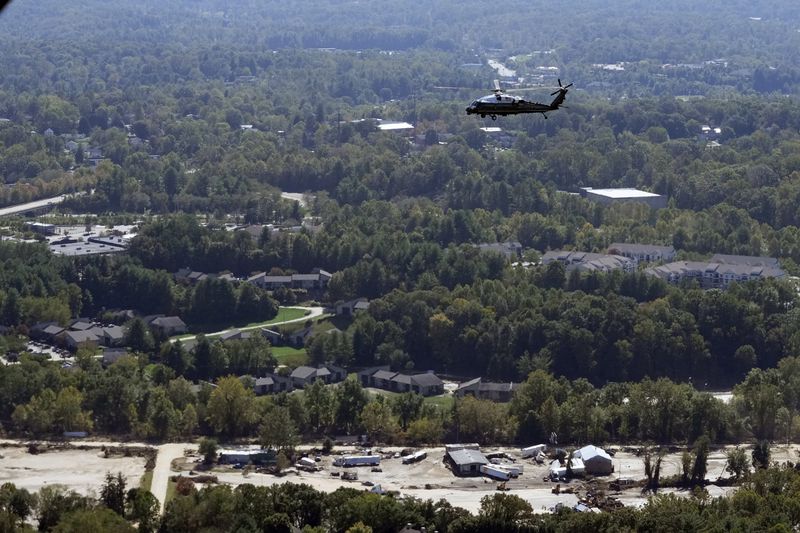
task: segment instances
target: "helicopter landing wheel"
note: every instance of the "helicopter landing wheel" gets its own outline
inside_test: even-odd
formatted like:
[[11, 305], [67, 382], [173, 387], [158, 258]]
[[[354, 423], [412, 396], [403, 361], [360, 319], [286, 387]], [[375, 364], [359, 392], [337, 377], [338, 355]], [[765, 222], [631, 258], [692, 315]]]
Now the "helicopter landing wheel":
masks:
[[494, 121], [498, 120], [497, 119], [497, 116], [495, 115], [491, 115], [491, 119]]
[[482, 117], [480, 118], [484, 118], [487, 116], [484, 114], [479, 115]]

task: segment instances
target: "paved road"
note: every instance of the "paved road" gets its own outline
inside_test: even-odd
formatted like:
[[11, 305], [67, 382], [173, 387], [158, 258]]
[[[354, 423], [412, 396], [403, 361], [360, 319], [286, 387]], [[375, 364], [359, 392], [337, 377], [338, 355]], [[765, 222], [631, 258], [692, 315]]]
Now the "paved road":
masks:
[[0, 208], [0, 216], [6, 216], [26, 212], [31, 210], [40, 209], [52, 205], [58, 204], [64, 201], [64, 200], [71, 195], [64, 194], [56, 197], [53, 197], [22, 204]]
[[[277, 322], [266, 325], [261, 324], [253, 326], [238, 328], [231, 328], [211, 333], [204, 334], [206, 337], [215, 336], [219, 336], [235, 330], [242, 331], [247, 331], [254, 330], [266, 327], [268, 328], [291, 323], [301, 322], [319, 317], [324, 314], [324, 307], [298, 307], [285, 307], [285, 309], [301, 309], [311, 312], [299, 318]], [[197, 335], [185, 337], [180, 337], [181, 342], [191, 341], [195, 339]], [[175, 342], [178, 339], [171, 339], [171, 342]]]
[[298, 202], [301, 207], [306, 207], [307, 204], [306, 199], [306, 195], [303, 193], [297, 193], [281, 192], [281, 197], [285, 199], [293, 200]]
[[196, 445], [185, 443], [168, 443], [157, 447], [158, 453], [154, 467], [150, 491], [159, 500], [159, 514], [163, 514], [167, 492], [169, 477], [172, 475], [171, 466], [172, 461], [176, 459], [184, 456], [184, 451], [188, 448], [196, 448]]

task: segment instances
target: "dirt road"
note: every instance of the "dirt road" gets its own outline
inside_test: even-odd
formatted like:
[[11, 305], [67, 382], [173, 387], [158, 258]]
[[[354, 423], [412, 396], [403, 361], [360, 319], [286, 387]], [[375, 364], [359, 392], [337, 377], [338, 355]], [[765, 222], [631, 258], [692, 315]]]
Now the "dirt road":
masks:
[[157, 447], [158, 453], [154, 467], [150, 491], [159, 500], [159, 514], [163, 513], [167, 492], [169, 477], [172, 475], [171, 466], [172, 461], [185, 455], [184, 451], [188, 449], [193, 449], [196, 445], [185, 443], [170, 443], [161, 445]]

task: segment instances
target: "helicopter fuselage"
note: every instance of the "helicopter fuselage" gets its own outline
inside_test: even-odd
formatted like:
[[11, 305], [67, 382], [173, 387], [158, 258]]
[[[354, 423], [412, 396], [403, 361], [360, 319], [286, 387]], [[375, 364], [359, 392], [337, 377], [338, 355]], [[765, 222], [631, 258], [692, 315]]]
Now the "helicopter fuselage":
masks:
[[558, 109], [550, 104], [545, 104], [527, 101], [523, 98], [503, 93], [487, 95], [474, 101], [466, 109], [467, 115], [477, 114], [483, 117], [487, 115], [493, 118], [497, 116], [503, 116], [527, 113], [544, 113]]

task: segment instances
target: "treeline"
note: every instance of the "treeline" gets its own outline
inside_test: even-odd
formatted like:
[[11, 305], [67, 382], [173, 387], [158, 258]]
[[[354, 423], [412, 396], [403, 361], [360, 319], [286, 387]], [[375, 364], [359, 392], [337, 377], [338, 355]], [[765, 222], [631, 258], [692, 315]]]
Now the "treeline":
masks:
[[[800, 366], [796, 357], [783, 358], [774, 370], [753, 370], [735, 388], [729, 404], [691, 386], [664, 378], [594, 386], [586, 379], [567, 380], [540, 369], [532, 371], [507, 405], [468, 397], [454, 399], [452, 404], [429, 403], [417, 394], [407, 393], [390, 397], [370, 396], [353, 376], [334, 388], [318, 381], [298, 393], [255, 396], [253, 379], [277, 365], [264, 341], [245, 340], [209, 343], [203, 340], [193, 355], [181, 350], [180, 344], [165, 344], [157, 356], [129, 356], [103, 369], [90, 352], [79, 352], [76, 366], [68, 370], [39, 357], [22, 355], [19, 364], [0, 367], [0, 420], [6, 430], [16, 435], [57, 436], [66, 431], [83, 431], [160, 441], [197, 436], [257, 439], [264, 446], [289, 452], [302, 440], [341, 434], [366, 434], [375, 442], [420, 445], [465, 440], [488, 444], [544, 442], [555, 432], [561, 444], [646, 442], [689, 444], [704, 436], [716, 444], [745, 442], [749, 439], [791, 441], [800, 437], [798, 380]], [[194, 384], [186, 378], [214, 381]]]

